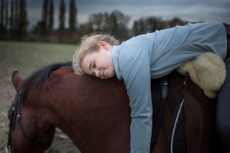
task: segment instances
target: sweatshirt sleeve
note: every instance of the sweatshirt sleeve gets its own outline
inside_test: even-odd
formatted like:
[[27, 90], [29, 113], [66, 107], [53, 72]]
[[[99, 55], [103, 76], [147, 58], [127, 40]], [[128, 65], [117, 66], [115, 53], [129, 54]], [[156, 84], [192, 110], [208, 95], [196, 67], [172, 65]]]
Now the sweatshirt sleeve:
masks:
[[120, 57], [120, 67], [123, 79], [124, 79], [126, 87], [130, 102], [131, 112], [131, 117], [132, 117], [130, 129], [131, 139], [130, 138], [131, 153], [143, 152], [146, 153], [150, 151], [150, 146], [152, 127], [152, 111], [151, 88], [150, 64], [150, 58], [147, 50], [139, 47], [127, 46], [122, 49]]

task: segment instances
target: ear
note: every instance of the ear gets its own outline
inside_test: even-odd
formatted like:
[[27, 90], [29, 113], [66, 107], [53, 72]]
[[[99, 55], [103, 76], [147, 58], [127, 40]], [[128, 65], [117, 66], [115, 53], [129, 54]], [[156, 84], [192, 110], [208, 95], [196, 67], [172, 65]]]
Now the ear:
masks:
[[24, 80], [18, 72], [19, 71], [14, 71], [12, 75], [12, 82], [16, 90], [18, 91], [21, 86], [25, 80]]
[[100, 41], [99, 44], [99, 46], [103, 47], [106, 51], [109, 49], [108, 44], [104, 41]]

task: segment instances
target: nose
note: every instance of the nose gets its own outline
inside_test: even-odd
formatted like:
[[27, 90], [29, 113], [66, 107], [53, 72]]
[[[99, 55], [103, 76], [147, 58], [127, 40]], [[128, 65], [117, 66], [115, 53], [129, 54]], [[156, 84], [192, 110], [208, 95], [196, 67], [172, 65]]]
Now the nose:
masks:
[[96, 70], [95, 73], [97, 77], [100, 77], [100, 71], [98, 70]]

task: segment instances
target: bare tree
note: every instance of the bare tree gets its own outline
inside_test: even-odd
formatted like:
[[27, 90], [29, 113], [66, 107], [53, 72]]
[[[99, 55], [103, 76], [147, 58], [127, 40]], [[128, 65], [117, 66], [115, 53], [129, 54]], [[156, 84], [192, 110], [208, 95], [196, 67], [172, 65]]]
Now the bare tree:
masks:
[[[111, 14], [105, 13], [107, 12], [103, 13], [93, 14], [89, 16], [89, 23], [91, 23], [93, 28], [96, 32], [103, 32], [108, 33], [116, 37], [117, 39], [124, 40], [128, 38], [129, 38], [129, 31], [127, 26], [129, 22], [130, 18], [130, 17], [125, 15], [121, 12], [117, 10], [115, 10]], [[81, 28], [83, 27], [81, 26], [80, 26]]]
[[0, 18], [0, 36], [4, 35], [3, 34], [4, 18], [4, 0], [1, 0], [1, 3], [0, 10], [1, 8], [0, 13], [1, 11]]
[[5, 9], [5, 24], [6, 34], [7, 36], [8, 24], [8, 0], [6, 0]]
[[20, 41], [22, 37], [26, 35], [28, 22], [27, 19], [26, 3], [25, 0], [20, 0], [19, 11], [20, 11], [19, 15], [19, 19], [18, 24], [19, 24], [19, 28], [18, 37]]
[[14, 26], [14, 0], [11, 0], [11, 11], [10, 15], [11, 13], [10, 17], [11, 15], [10, 20], [10, 36], [12, 37], [13, 36]]
[[59, 30], [64, 30], [65, 18], [65, 5], [64, 0], [61, 0], [60, 7], [60, 8], [59, 12], [60, 10], [59, 15]]
[[65, 21], [65, 5], [64, 0], [61, 0], [61, 1], [59, 9], [59, 42], [62, 42], [63, 30], [66, 28], [64, 27]]
[[164, 21], [160, 18], [155, 17], [151, 16], [152, 17], [142, 18], [138, 19], [140, 20], [135, 20], [133, 26], [132, 31], [132, 35], [136, 36], [137, 35], [144, 34], [148, 32], [153, 32], [157, 30], [160, 30], [166, 28], [166, 21]]
[[18, 13], [19, 15], [18, 11], [19, 13], [18, 8], [18, 0], [16, 0], [15, 3], [15, 13], [14, 26], [15, 26], [14, 29], [15, 32], [14, 33], [15, 37], [18, 37], [18, 17], [19, 19], [18, 15], [19, 17]]
[[77, 8], [76, 10], [75, 0], [71, 0], [70, 2], [69, 9], [70, 7], [69, 12], [69, 27], [71, 31], [75, 31], [76, 29], [76, 20], [77, 22], [76, 18]]
[[48, 22], [49, 20], [48, 27], [49, 30], [48, 35], [50, 36], [52, 32], [53, 26], [53, 16], [54, 12], [53, 7], [53, 0], [50, 0], [49, 5], [49, 18]]
[[44, 0], [43, 3], [42, 18], [42, 36], [46, 37], [47, 35], [47, 22], [48, 8], [48, 0]]
[[89, 22], [93, 23], [95, 30], [101, 32], [105, 30], [106, 28], [106, 20], [108, 17], [109, 16], [105, 14], [107, 13], [102, 14], [104, 13], [100, 13], [96, 14], [93, 14], [89, 16]]

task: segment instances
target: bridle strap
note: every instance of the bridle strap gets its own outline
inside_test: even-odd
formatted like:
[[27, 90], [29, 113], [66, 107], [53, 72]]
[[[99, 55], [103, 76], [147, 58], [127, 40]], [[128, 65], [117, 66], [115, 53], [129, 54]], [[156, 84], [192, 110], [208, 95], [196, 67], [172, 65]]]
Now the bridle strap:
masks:
[[18, 111], [17, 120], [17, 130], [19, 127], [19, 123], [20, 125], [22, 130], [25, 137], [31, 142], [35, 144], [44, 145], [48, 145], [48, 143], [39, 142], [35, 141], [28, 137], [28, 136], [25, 131], [23, 127], [21, 118], [20, 113], [20, 101], [21, 97], [22, 89], [17, 93], [17, 97], [13, 107], [12, 106], [11, 115], [9, 126], [8, 140], [7, 147], [10, 153], [11, 147], [11, 131], [14, 131], [15, 123], [16, 114]]
[[48, 143], [40, 142], [35, 141], [29, 138], [24, 129], [22, 124], [21, 117], [20, 115], [16, 117], [18, 117], [18, 120], [20, 124], [22, 130], [25, 136], [30, 142], [41, 145], [48, 145]]
[[161, 103], [159, 115], [158, 117], [156, 129], [155, 129], [153, 137], [150, 144], [150, 153], [152, 153], [153, 150], [156, 143], [157, 143], [157, 139], [160, 129], [161, 126], [163, 121], [164, 111], [166, 100], [168, 93], [168, 78], [166, 75], [164, 78], [162, 90], [162, 94]]
[[8, 140], [7, 147], [10, 153], [11, 147], [11, 130], [13, 129], [14, 132], [15, 119], [16, 115], [17, 104], [19, 103], [21, 94], [22, 92], [22, 88], [19, 92], [18, 94], [17, 92], [17, 97], [15, 101], [14, 106], [12, 108], [11, 112], [11, 116], [9, 125]]

